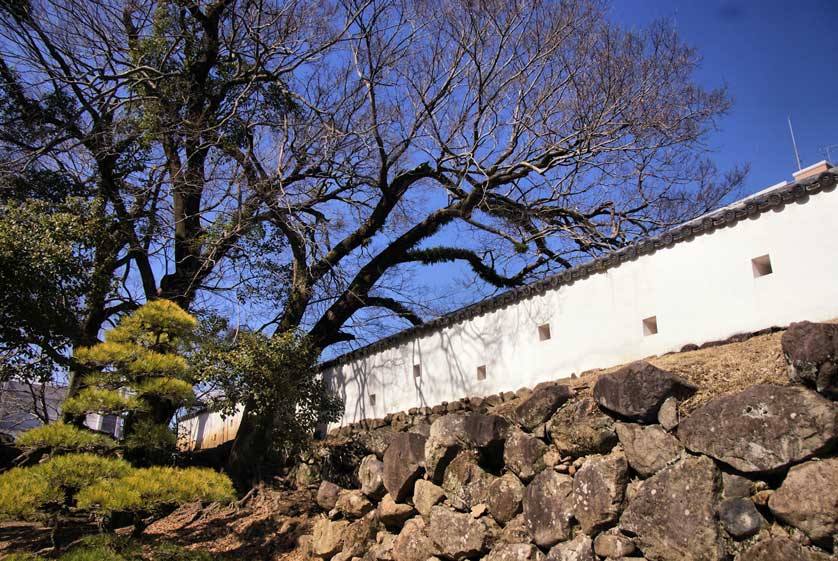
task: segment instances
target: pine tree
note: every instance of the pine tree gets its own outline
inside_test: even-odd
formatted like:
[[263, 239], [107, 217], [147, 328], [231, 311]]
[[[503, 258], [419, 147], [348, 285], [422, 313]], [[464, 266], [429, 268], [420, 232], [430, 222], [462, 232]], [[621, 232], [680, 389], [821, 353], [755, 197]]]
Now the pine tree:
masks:
[[53, 527], [53, 542], [58, 525], [72, 513], [87, 512], [96, 515], [105, 528], [115, 520], [128, 514], [138, 536], [150, 522], [167, 514], [183, 503], [195, 501], [231, 501], [236, 495], [228, 476], [205, 468], [139, 467], [169, 459], [174, 451], [175, 436], [169, 425], [174, 412], [194, 399], [189, 364], [182, 355], [197, 326], [197, 321], [177, 305], [167, 300], [157, 300], [142, 306], [105, 334], [105, 341], [91, 347], [77, 350], [76, 356], [90, 369], [84, 380], [86, 387], [77, 395], [65, 401], [63, 409], [74, 417], [82, 418], [88, 413], [121, 415], [125, 420], [125, 438], [121, 444], [112, 439], [61, 421], [26, 431], [16, 441], [22, 448], [46, 453], [48, 457], [34, 465], [15, 468], [0, 474], [0, 520], [34, 520], [43, 522]]
[[124, 433], [126, 457], [137, 463], [161, 463], [174, 450], [175, 435], [168, 425], [177, 409], [191, 403], [194, 399], [193, 386], [188, 362], [181, 354], [195, 332], [197, 320], [174, 303], [167, 300], [156, 300], [146, 304], [124, 319], [114, 328], [105, 333], [105, 341], [76, 351], [77, 360], [91, 370], [84, 378], [84, 389], [63, 404], [63, 413], [79, 419], [88, 413], [123, 416], [124, 420]]

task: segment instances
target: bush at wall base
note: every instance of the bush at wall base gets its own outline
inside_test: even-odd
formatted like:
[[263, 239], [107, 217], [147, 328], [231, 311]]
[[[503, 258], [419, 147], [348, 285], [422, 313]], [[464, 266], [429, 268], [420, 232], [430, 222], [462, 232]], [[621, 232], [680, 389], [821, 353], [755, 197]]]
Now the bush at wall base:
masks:
[[235, 497], [231, 481], [224, 475], [205, 468], [174, 468], [168, 467], [134, 468], [124, 460], [87, 454], [68, 454], [51, 458], [37, 465], [12, 469], [0, 475], [0, 520], [25, 520], [42, 522], [55, 530], [61, 522], [71, 515], [89, 513], [97, 515], [106, 527], [116, 518], [128, 518], [134, 526], [134, 535], [140, 534], [151, 521], [164, 516], [182, 504], [193, 501], [212, 502], [229, 502]]

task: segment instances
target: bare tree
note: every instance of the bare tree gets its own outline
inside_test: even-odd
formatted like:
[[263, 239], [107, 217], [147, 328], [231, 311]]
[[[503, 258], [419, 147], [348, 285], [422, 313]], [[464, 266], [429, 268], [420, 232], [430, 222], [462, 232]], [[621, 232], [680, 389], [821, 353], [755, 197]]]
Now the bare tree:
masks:
[[[231, 0], [164, 2], [129, 0], [22, 0], [4, 4], [0, 66], [4, 94], [19, 113], [0, 127], [5, 159], [62, 171], [102, 200], [114, 234], [96, 251], [105, 285], [89, 297], [84, 342], [95, 336], [108, 316], [159, 294], [185, 304], [211, 305], [230, 295], [242, 299], [267, 330], [304, 330], [321, 350], [364, 335], [364, 320], [381, 311], [415, 324], [428, 314], [413, 304], [421, 298], [410, 278], [411, 268], [453, 261], [465, 264], [484, 288], [513, 287], [710, 210], [743, 178], [743, 169], [720, 176], [706, 157], [705, 138], [729, 104], [723, 90], [704, 91], [691, 79], [699, 57], [664, 23], [631, 33], [610, 22], [606, 6], [598, 0], [510, 1], [337, 0], [330, 3], [311, 1]], [[241, 458], [260, 421], [246, 414], [235, 448]], [[32, 134], [20, 135], [14, 127], [24, 116], [33, 124]]]
[[[713, 208], [744, 177], [741, 169], [720, 178], [705, 157], [704, 137], [729, 105], [723, 91], [704, 91], [691, 81], [698, 54], [681, 44], [673, 30], [662, 24], [636, 34], [614, 27], [600, 2], [572, 0], [564, 2], [382, 2], [340, 4], [353, 17], [347, 38], [287, 81], [298, 106], [279, 120], [251, 127], [253, 150], [241, 161], [246, 174], [270, 188], [263, 190], [264, 203], [272, 214], [270, 234], [282, 240], [286, 279], [274, 323], [279, 331], [304, 327], [321, 348], [358, 336], [346, 326], [371, 308], [384, 309], [412, 323], [422, 323], [421, 314], [409, 306], [411, 285], [405, 279], [406, 267], [460, 260], [487, 286], [503, 289], [617, 248], [639, 236], [651, 234]], [[260, 424], [246, 414], [233, 456], [253, 457], [246, 442]]]
[[271, 187], [262, 192], [275, 232], [288, 247], [290, 285], [275, 321], [280, 331], [305, 325], [322, 348], [354, 336], [341, 328], [364, 307], [383, 307], [415, 324], [419, 319], [400, 298], [380, 288], [407, 264], [463, 260], [481, 280], [495, 287], [513, 287], [555, 268], [568, 267], [580, 258], [616, 249], [637, 236], [652, 233], [712, 208], [742, 178], [739, 169], [720, 180], [704, 157], [703, 138], [729, 104], [722, 91], [705, 92], [690, 81], [698, 56], [679, 42], [674, 32], [661, 24], [638, 35], [611, 26], [600, 3], [582, 0], [562, 2], [449, 2], [444, 4], [413, 2], [346, 3], [342, 8], [355, 14], [348, 38], [287, 82], [299, 106], [280, 120], [251, 127], [254, 149], [242, 161], [244, 170]]

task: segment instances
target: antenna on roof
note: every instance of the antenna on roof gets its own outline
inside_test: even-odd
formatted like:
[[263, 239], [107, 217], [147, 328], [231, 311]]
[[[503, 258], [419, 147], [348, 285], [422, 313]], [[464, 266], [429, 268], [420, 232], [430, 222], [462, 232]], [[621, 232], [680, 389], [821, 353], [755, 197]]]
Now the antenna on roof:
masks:
[[792, 124], [789, 116], [787, 116], [791, 137], [792, 142], [797, 163], [798, 167], [799, 172], [802, 168], [799, 152], [797, 146], [794, 135]]

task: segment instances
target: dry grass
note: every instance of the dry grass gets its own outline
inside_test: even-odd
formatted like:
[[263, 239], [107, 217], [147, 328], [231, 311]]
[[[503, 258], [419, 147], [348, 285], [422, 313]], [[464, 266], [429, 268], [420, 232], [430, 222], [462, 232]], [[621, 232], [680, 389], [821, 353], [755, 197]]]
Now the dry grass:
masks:
[[[739, 391], [756, 384], [771, 383], [784, 385], [789, 383], [786, 364], [781, 348], [781, 339], [784, 332], [780, 331], [772, 334], [757, 336], [740, 343], [731, 343], [699, 350], [669, 354], [645, 359], [650, 363], [660, 368], [679, 375], [697, 385], [700, 389], [693, 397], [681, 404], [682, 413], [687, 413], [702, 405], [714, 397]], [[615, 371], [624, 365], [585, 372], [579, 380], [591, 388], [599, 375]]]

